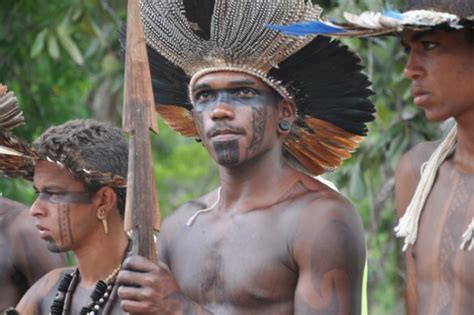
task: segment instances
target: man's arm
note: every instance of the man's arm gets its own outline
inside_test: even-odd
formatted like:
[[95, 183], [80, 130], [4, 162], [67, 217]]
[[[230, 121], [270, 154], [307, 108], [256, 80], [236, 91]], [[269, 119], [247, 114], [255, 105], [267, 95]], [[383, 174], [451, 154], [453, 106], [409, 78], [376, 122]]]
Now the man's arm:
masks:
[[29, 214], [29, 209], [25, 209], [18, 215], [9, 227], [10, 240], [15, 268], [19, 270], [26, 278], [30, 287], [39, 279], [51, 270], [66, 266], [66, 260], [64, 254], [53, 253], [48, 250], [44, 241], [40, 238], [37, 230], [34, 225], [34, 221]]
[[[395, 172], [395, 192], [396, 210], [398, 218], [402, 217], [414, 194], [419, 177], [414, 171], [413, 166], [413, 153], [406, 153], [400, 160]], [[406, 272], [406, 310], [407, 314], [416, 314], [416, 280], [415, 263], [413, 255], [413, 247], [409, 246], [405, 252]]]
[[363, 271], [365, 259], [365, 246], [363, 228], [359, 217], [354, 208], [340, 197], [315, 201], [313, 207], [304, 212], [300, 219], [296, 237], [293, 243], [293, 256], [299, 270], [299, 274], [295, 297], [294, 314], [328, 314], [335, 315], [360, 314], [361, 308], [361, 295]]

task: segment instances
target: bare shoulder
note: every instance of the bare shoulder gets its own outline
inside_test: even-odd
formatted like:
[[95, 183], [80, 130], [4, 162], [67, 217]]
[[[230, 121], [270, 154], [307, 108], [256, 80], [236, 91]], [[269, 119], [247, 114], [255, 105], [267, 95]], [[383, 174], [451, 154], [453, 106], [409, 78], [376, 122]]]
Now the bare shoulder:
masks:
[[[346, 252], [338, 252], [344, 255], [354, 253], [353, 259], [359, 260], [361, 258], [365, 258], [365, 249], [364, 232], [362, 222], [358, 213], [354, 206], [341, 194], [322, 184], [314, 183], [318, 190], [312, 190], [308, 201], [301, 211], [296, 231], [295, 244], [299, 249], [303, 244], [309, 245], [313, 248], [343, 248], [347, 247], [351, 249]], [[362, 256], [358, 258], [355, 256]]]
[[9, 212], [11, 211], [18, 212], [22, 210], [27, 208], [27, 206], [15, 201], [8, 199], [0, 197], [0, 208], [2, 211], [3, 212]]
[[58, 268], [51, 271], [45, 275], [40, 279], [27, 291], [18, 304], [16, 308], [20, 314], [40, 314], [40, 308], [41, 304], [46, 297], [51, 295], [51, 291], [55, 291], [62, 277], [65, 273], [72, 272], [73, 268], [69, 267], [65, 267], [63, 268]]
[[19, 214], [23, 211], [28, 210], [27, 206], [15, 201], [9, 199], [3, 198], [0, 197], [0, 217], [1, 217], [5, 227], [10, 227], [12, 223]]
[[164, 220], [161, 225], [159, 237], [159, 244], [160, 258], [164, 263], [168, 264], [168, 258], [170, 250], [174, 247], [173, 242], [179, 238], [187, 227], [186, 224], [195, 212], [209, 207], [213, 204], [217, 197], [217, 189], [209, 193], [194, 200], [188, 202], [182, 205], [178, 208]]
[[163, 221], [161, 228], [161, 233], [167, 235], [173, 233], [181, 228], [185, 228], [186, 223], [189, 219], [196, 211], [208, 208], [214, 203], [217, 198], [217, 189], [194, 200], [188, 202], [184, 204], [179, 207]]
[[306, 220], [321, 222], [326, 222], [336, 220], [348, 223], [348, 224], [362, 227], [360, 217], [357, 211], [354, 207], [342, 194], [316, 179], [310, 178], [304, 178], [303, 184], [307, 189], [309, 198], [303, 210], [302, 214]]
[[440, 141], [431, 141], [429, 142], [423, 142], [416, 145], [403, 155], [400, 160], [397, 166], [396, 172], [404, 173], [409, 172], [415, 174], [419, 177], [420, 169], [423, 163], [427, 161], [436, 149], [440, 143]]
[[414, 193], [421, 174], [420, 170], [423, 163], [427, 161], [439, 145], [440, 141], [433, 141], [429, 142], [423, 142], [415, 146], [402, 156], [395, 170], [395, 191], [397, 214], [400, 218], [402, 216]]

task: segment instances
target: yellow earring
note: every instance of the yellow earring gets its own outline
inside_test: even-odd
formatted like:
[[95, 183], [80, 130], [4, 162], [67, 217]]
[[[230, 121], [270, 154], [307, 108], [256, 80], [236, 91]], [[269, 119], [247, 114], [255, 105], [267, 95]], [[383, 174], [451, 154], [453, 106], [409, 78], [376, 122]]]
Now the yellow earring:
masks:
[[106, 235], [107, 233], [108, 235], [108, 226], [107, 222], [106, 215], [104, 208], [99, 208], [97, 212], [97, 215], [98, 219], [102, 221], [103, 227]]

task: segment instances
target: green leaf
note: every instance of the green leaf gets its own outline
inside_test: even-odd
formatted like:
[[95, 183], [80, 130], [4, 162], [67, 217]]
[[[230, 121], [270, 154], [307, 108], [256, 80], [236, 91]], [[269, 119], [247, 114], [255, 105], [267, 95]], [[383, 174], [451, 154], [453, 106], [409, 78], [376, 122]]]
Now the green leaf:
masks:
[[59, 46], [56, 38], [53, 33], [49, 33], [48, 38], [48, 52], [51, 57], [56, 60], [59, 58], [60, 54]]
[[34, 58], [40, 54], [43, 49], [46, 36], [48, 33], [48, 29], [44, 28], [41, 32], [37, 34], [30, 52], [30, 57], [33, 58]]
[[112, 75], [116, 73], [120, 70], [120, 64], [119, 62], [113, 53], [108, 53], [103, 57], [102, 62], [102, 71], [107, 75]]
[[60, 25], [57, 30], [59, 40], [64, 49], [68, 52], [71, 57], [77, 64], [82, 65], [84, 64], [84, 59], [81, 52], [75, 43], [66, 31], [66, 29]]

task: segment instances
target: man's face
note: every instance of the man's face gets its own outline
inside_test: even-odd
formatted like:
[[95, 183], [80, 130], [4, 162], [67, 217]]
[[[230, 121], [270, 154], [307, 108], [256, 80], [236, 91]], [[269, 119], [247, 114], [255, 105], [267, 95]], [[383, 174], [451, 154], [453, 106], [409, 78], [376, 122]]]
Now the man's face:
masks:
[[235, 166], [256, 156], [270, 149], [277, 140], [277, 126], [279, 118], [279, 98], [270, 87], [258, 79], [248, 74], [233, 72], [218, 72], [205, 75], [198, 79], [192, 88], [192, 95], [194, 106], [193, 115], [201, 140], [214, 160], [224, 166]]
[[45, 161], [40, 161], [35, 165], [34, 184], [38, 196], [31, 208], [30, 213], [35, 219], [36, 226], [39, 231], [40, 236], [46, 241], [48, 249], [54, 252], [61, 252], [73, 249], [82, 244], [92, 237], [94, 229], [100, 228], [99, 221], [96, 216], [97, 209], [92, 200], [92, 194], [86, 192], [82, 183], [74, 178], [70, 172], [52, 163]]
[[423, 108], [428, 119], [435, 121], [440, 121], [452, 117], [456, 118], [468, 111], [474, 111], [474, 44], [468, 42], [466, 31], [458, 31], [448, 32], [440, 30], [425, 32], [418, 32], [407, 30], [402, 33], [402, 44], [408, 49], [408, 59], [405, 69], [405, 76], [413, 81], [411, 89], [415, 104]]

